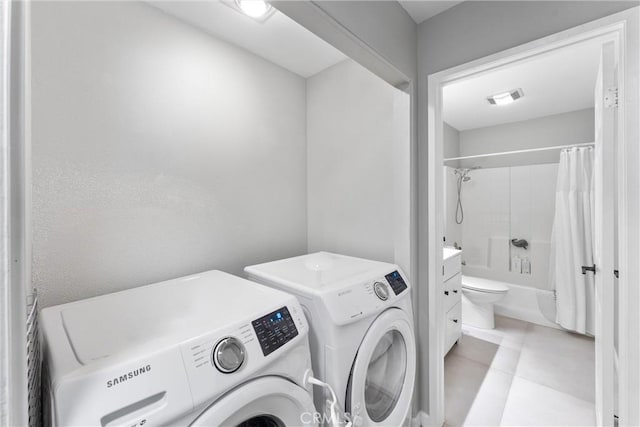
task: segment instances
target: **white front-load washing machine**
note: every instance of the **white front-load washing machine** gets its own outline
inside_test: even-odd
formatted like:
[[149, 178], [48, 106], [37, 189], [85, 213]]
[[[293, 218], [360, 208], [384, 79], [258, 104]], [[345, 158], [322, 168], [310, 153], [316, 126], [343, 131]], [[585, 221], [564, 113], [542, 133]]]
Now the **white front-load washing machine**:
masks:
[[[245, 271], [250, 279], [293, 294], [299, 298], [310, 324], [310, 341], [315, 375], [333, 387], [342, 406], [349, 415], [355, 426], [402, 426], [409, 418], [416, 373], [416, 350], [409, 282], [397, 265], [329, 253], [322, 252], [246, 267]], [[316, 408], [322, 412], [327, 397], [316, 391]]]
[[49, 425], [113, 426], [176, 425], [209, 426], [275, 427], [315, 425], [313, 397], [304, 380], [311, 370], [307, 325], [300, 303], [292, 296], [219, 271], [210, 271], [199, 274], [49, 308], [42, 309], [42, 324], [45, 347], [45, 363]]

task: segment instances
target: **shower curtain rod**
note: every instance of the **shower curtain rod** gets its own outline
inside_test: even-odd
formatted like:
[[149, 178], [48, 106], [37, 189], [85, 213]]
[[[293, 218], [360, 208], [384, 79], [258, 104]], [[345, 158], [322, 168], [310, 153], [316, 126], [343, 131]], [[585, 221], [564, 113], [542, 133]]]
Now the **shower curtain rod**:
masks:
[[450, 158], [445, 158], [444, 161], [467, 160], [490, 157], [499, 156], [519, 154], [523, 154], [548, 151], [555, 150], [560, 150], [568, 148], [573, 148], [593, 146], [595, 145], [594, 141], [589, 143], [581, 143], [569, 145], [555, 146], [532, 149], [528, 149], [512, 151], [484, 154], [475, 155], [458, 157]]

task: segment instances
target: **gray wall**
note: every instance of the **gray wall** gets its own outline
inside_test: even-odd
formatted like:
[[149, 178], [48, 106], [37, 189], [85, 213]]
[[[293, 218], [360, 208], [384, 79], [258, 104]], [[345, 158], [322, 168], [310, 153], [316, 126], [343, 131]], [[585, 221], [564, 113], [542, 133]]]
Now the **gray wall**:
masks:
[[458, 65], [565, 30], [570, 28], [638, 5], [638, 1], [525, 1], [469, 1], [460, 4], [420, 24], [418, 28], [418, 150], [418, 180], [419, 256], [421, 260], [418, 273], [420, 292], [419, 296], [420, 316], [420, 358], [422, 377], [420, 383], [420, 398], [421, 408], [428, 412], [429, 387], [428, 368], [428, 299], [427, 295], [428, 283], [427, 259], [428, 255], [428, 182], [427, 83], [428, 75]]
[[33, 174], [34, 248], [33, 279], [41, 294], [43, 307], [209, 269], [240, 273], [244, 265], [303, 253], [306, 249], [306, 93], [305, 80], [254, 55], [217, 40], [140, 2], [33, 2]]
[[405, 10], [396, 1], [376, 1], [370, 2], [348, 1], [315, 1], [317, 5], [360, 39], [364, 41], [391, 64], [408, 77], [415, 78], [417, 67], [417, 58], [416, 54], [417, 46], [416, 27], [415, 23]]
[[453, 158], [461, 156], [460, 151], [460, 132], [445, 122], [443, 125], [443, 158]]
[[[272, 0], [271, 4], [285, 14], [340, 50], [345, 54], [394, 86], [399, 86], [415, 80], [417, 73], [417, 26], [410, 16], [398, 2], [392, 0], [370, 1], [347, 0], [337, 1], [316, 0], [304, 1]], [[403, 86], [403, 90], [411, 91]]]
[[[417, 66], [419, 60], [417, 38], [417, 26], [405, 10], [395, 1], [350, 1], [316, 1], [310, 2], [335, 22], [327, 22], [326, 16], [305, 11], [304, 2], [276, 1], [277, 6], [293, 19], [301, 23], [321, 37], [388, 82], [401, 88], [410, 94], [410, 130], [411, 142], [409, 151], [410, 173], [409, 189], [410, 193], [410, 221], [408, 225], [410, 238], [409, 248], [397, 248], [399, 253], [408, 253], [410, 267], [407, 272], [410, 276], [413, 286], [413, 303], [416, 322], [421, 314], [417, 303], [418, 299], [419, 264], [423, 263], [425, 258], [420, 256], [418, 246], [419, 231], [418, 208], [419, 199], [418, 126], [420, 119], [418, 107], [418, 90], [420, 77]], [[414, 413], [425, 407], [416, 403], [413, 409]], [[420, 388], [420, 372], [418, 371], [416, 390]], [[415, 393], [416, 402], [420, 395], [419, 391]], [[341, 28], [336, 32], [336, 24]]]
[[[467, 130], [459, 132], [459, 144], [460, 156], [464, 156], [557, 146], [573, 144], [594, 142], [594, 108], [537, 118], [529, 120]], [[524, 164], [557, 163], [559, 159], [557, 150], [532, 154], [519, 158], [511, 157], [507, 166], [516, 166]], [[505, 166], [499, 163], [504, 161], [502, 157], [483, 158], [481, 167]], [[466, 167], [477, 165], [475, 161], [461, 161], [462, 165]]]
[[417, 26], [405, 10], [395, 1], [307, 1], [271, 1], [278, 9], [316, 34], [389, 83], [398, 87], [410, 94], [410, 135], [411, 139], [410, 152], [410, 221], [409, 225], [410, 243], [408, 248], [398, 248], [399, 253], [407, 253], [410, 260], [409, 274], [413, 281], [417, 282], [418, 247], [417, 230], [417, 190], [417, 95]]
[[[408, 225], [408, 217], [402, 218], [397, 214], [409, 212], [408, 199], [395, 193], [408, 189], [409, 170], [395, 167], [395, 160], [404, 154], [404, 161], [408, 164], [408, 95], [394, 88], [352, 60], [346, 60], [309, 78], [307, 82], [308, 246], [309, 252], [324, 250], [389, 262], [395, 262], [398, 223]], [[394, 119], [398, 114], [403, 121], [407, 134], [402, 138]], [[406, 111], [398, 111], [395, 107], [397, 97], [405, 99]], [[405, 178], [406, 182], [398, 190], [397, 181]], [[408, 245], [408, 236], [402, 245]], [[399, 198], [401, 203], [394, 203]]]

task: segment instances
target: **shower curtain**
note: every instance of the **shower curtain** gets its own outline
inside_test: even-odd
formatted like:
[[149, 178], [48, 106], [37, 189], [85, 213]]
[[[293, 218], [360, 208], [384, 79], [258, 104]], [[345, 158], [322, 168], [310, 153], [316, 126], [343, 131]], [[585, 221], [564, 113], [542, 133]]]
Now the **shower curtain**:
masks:
[[593, 170], [594, 150], [590, 148], [575, 148], [563, 150], [560, 155], [555, 202], [555, 214], [552, 234], [550, 267], [551, 283], [556, 289], [556, 322], [564, 328], [583, 334], [595, 335], [595, 290], [594, 275], [590, 273], [582, 275], [581, 266], [593, 266], [593, 229], [594, 207]]

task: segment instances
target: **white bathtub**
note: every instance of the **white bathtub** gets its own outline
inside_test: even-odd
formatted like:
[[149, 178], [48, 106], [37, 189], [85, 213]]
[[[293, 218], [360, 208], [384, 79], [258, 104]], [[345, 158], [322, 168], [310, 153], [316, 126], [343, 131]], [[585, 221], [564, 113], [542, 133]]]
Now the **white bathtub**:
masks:
[[491, 281], [502, 284], [506, 284], [510, 290], [499, 302], [494, 305], [494, 310], [495, 314], [525, 321], [553, 328], [562, 329], [559, 325], [549, 321], [542, 313], [538, 299], [540, 298], [540, 302], [552, 319], [555, 314], [555, 301], [553, 291], [541, 290], [527, 286], [523, 286], [510, 283], [491, 280]]

